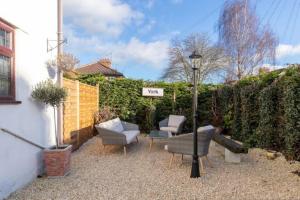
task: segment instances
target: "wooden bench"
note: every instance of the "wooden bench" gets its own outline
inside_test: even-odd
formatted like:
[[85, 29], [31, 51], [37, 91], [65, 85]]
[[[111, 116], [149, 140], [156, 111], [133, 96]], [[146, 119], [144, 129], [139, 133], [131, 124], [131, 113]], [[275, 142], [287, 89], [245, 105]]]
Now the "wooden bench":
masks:
[[247, 148], [241, 144], [236, 141], [226, 137], [225, 136], [220, 134], [222, 132], [220, 131], [216, 131], [214, 134], [212, 139], [217, 143], [222, 146], [225, 147], [225, 161], [227, 162], [236, 163], [240, 163], [241, 159], [241, 154], [247, 154], [248, 152], [248, 148]]

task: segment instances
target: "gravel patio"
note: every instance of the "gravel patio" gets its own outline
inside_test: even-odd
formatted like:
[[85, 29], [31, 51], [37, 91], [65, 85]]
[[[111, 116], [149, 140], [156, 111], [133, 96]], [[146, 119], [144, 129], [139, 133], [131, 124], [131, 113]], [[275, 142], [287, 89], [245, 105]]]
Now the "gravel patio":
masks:
[[191, 159], [185, 156], [183, 164], [180, 155], [176, 156], [171, 169], [167, 169], [171, 154], [164, 150], [164, 142], [155, 141], [151, 151], [149, 154], [149, 140], [143, 135], [139, 137], [139, 143], [130, 145], [127, 151], [127, 158], [123, 154], [122, 147], [111, 147], [107, 148], [107, 155], [103, 154], [100, 137], [94, 137], [85, 144], [77, 151], [72, 154], [72, 168], [71, 172], [67, 177], [58, 179], [39, 178], [23, 189], [12, 194], [8, 199], [34, 199], [38, 200], [47, 199], [123, 199], [224, 199], [292, 199], [290, 200], [300, 199], [300, 177], [290, 172], [300, 168], [299, 162], [291, 164], [281, 156], [274, 160], [267, 160], [265, 156], [265, 151], [258, 149], [252, 149], [246, 157], [244, 155], [242, 164], [235, 164], [225, 163], [223, 155], [220, 154], [217, 147], [210, 148], [209, 157], [215, 168], [208, 168], [206, 164], [206, 174], [198, 179], [189, 179], [191, 167]]

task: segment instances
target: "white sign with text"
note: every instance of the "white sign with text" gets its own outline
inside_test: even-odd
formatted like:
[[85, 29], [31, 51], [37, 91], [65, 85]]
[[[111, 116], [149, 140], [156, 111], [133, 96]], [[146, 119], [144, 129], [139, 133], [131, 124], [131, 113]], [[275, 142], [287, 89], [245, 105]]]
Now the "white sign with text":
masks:
[[145, 96], [153, 96], [162, 97], [163, 95], [163, 91], [165, 91], [161, 88], [143, 88], [142, 95]]

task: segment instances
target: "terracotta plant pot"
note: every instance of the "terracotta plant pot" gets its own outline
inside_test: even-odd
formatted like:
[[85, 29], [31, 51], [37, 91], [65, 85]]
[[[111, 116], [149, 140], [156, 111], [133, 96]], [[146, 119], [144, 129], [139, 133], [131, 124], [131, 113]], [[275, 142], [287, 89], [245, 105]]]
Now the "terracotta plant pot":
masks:
[[62, 145], [64, 146], [60, 146], [57, 150], [55, 147], [48, 149], [44, 150], [44, 160], [46, 169], [46, 173], [48, 177], [61, 177], [66, 175], [70, 172], [71, 156], [72, 149], [72, 145]]

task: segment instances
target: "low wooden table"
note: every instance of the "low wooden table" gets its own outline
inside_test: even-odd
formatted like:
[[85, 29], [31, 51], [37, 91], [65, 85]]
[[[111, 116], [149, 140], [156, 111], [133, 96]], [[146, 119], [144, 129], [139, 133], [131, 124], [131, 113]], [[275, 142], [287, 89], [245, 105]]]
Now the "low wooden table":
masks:
[[172, 137], [172, 133], [168, 131], [156, 130], [152, 130], [149, 135], [150, 140], [150, 144], [149, 151], [150, 153], [152, 148], [153, 142], [153, 140], [156, 139], [169, 139], [167, 138]]

